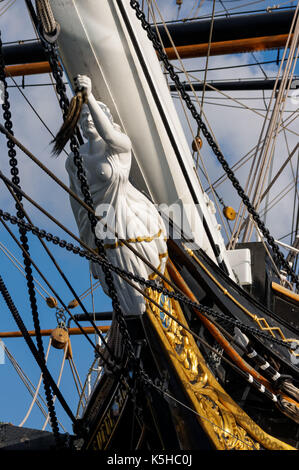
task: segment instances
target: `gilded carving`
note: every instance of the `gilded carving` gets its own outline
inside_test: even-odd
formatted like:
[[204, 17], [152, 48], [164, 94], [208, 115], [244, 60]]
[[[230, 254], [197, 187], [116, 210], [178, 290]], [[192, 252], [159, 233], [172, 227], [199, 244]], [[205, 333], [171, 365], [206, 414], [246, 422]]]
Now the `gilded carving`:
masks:
[[[226, 450], [257, 450], [262, 447], [273, 450], [289, 450], [293, 448], [266, 433], [254, 423], [221, 387], [208, 368], [202, 356], [192, 335], [155, 305], [147, 300], [147, 313], [161, 340], [172, 362], [203, 428], [217, 449]], [[175, 318], [187, 326], [183, 313], [177, 301], [168, 298], [163, 294], [147, 289], [147, 295]]]

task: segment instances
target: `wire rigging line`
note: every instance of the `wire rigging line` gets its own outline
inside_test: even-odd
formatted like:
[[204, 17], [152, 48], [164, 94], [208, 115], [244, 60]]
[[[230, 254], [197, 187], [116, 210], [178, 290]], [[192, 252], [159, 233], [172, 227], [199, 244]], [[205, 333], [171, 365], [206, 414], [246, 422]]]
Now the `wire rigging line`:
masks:
[[[81, 408], [83, 409], [87, 402], [86, 397], [86, 391], [88, 384], [89, 378], [91, 374], [94, 369], [95, 364], [98, 362], [98, 359], [96, 358], [95, 357], [90, 367], [86, 376], [84, 384], [81, 392], [80, 397], [77, 408], [76, 417], [77, 418], [79, 418], [80, 414], [80, 410]], [[85, 401], [85, 405], [83, 404], [83, 400]]]
[[259, 67], [261, 71], [265, 78], [266, 80], [268, 77], [267, 75], [260, 63], [257, 59], [254, 53], [252, 51], [251, 54], [255, 61], [257, 66]]
[[[24, 277], [26, 277], [25, 270], [24, 266], [20, 263], [2, 242], [0, 242], [0, 249], [5, 255], [19, 271]], [[49, 294], [39, 282], [35, 277], [34, 279], [35, 283], [37, 283], [49, 298]], [[46, 300], [46, 296], [41, 293], [39, 289], [35, 286], [35, 289], [40, 295], [44, 300]]]
[[75, 385], [79, 398], [81, 397], [82, 389], [80, 392], [80, 389], [76, 375], [74, 370], [73, 365], [71, 361], [69, 361], [70, 368], [73, 378]]
[[[35, 393], [33, 397], [33, 399], [23, 420], [22, 421], [19, 425], [19, 427], [23, 427], [30, 415], [34, 405], [36, 401], [39, 394], [39, 390], [42, 383], [42, 374], [41, 372], [37, 387], [36, 388]], [[45, 356], [45, 364], [47, 364], [47, 363], [52, 342], [52, 341], [51, 337], [50, 337], [47, 350]]]
[[150, 385], [164, 395], [165, 395], [175, 403], [179, 404], [182, 407], [188, 410], [202, 419], [208, 422], [213, 426], [219, 429], [226, 434], [227, 434], [246, 445], [249, 448], [256, 450], [258, 449], [253, 445], [255, 444], [249, 444], [248, 442], [244, 441], [237, 436], [236, 436], [229, 431], [228, 431], [217, 424], [213, 422], [208, 418], [200, 414], [195, 410], [189, 406], [179, 400], [166, 391], [160, 389], [157, 385], [152, 382], [151, 381]]
[[202, 116], [204, 101], [205, 92], [206, 88], [207, 76], [208, 68], [210, 53], [212, 38], [213, 33], [214, 21], [215, 8], [216, 0], [213, 0], [212, 14], [212, 18], [209, 32], [208, 47], [204, 76], [202, 96], [200, 110], [200, 117]]
[[[14, 368], [27, 389], [31, 396], [34, 397], [34, 393], [36, 388], [30, 380], [16, 360], [5, 345], [3, 344], [5, 343], [0, 342], [0, 343], [4, 348], [5, 353]], [[47, 416], [47, 412], [44, 410], [47, 408], [47, 404], [43, 397], [39, 394], [38, 393], [39, 399], [37, 397], [36, 399], [36, 403], [40, 410], [44, 416], [45, 417]], [[58, 420], [59, 423], [64, 432], [66, 432], [66, 430], [61, 422]], [[41, 402], [39, 401], [40, 398]], [[42, 401], [43, 405], [41, 403]]]
[[[91, 301], [92, 311], [94, 320], [95, 322], [95, 311], [94, 294], [94, 288], [92, 279], [92, 275], [91, 266], [89, 266], [89, 270], [90, 286]], [[98, 338], [95, 332], [95, 343], [98, 343]]]
[[[249, 159], [253, 158], [253, 153], [250, 157], [250, 154], [254, 152], [257, 148], [260, 149], [263, 142], [263, 140], [258, 148], [258, 144], [257, 144], [253, 147], [230, 168], [234, 169], [236, 171], [244, 165]], [[224, 182], [226, 181], [227, 177], [226, 173], [224, 173], [214, 181], [213, 180], [212, 185], [216, 188]], [[293, 114], [295, 115], [294, 119], [292, 121], [288, 122], [292, 115], [288, 116], [283, 123], [284, 125], [289, 126], [294, 120], [298, 118], [298, 111], [299, 107], [297, 110], [295, 110]], [[279, 134], [280, 133], [284, 130], [284, 126], [283, 128], [279, 130]], [[208, 187], [205, 191], [211, 191]]]
[[88, 397], [86, 397], [85, 390], [80, 379], [77, 369], [73, 360], [71, 356], [69, 359], [69, 361], [70, 369], [72, 374], [76, 389], [78, 393], [79, 399], [79, 404], [84, 399], [86, 406], [88, 399]]
[[264, 208], [261, 212], [261, 216], [263, 216], [271, 210], [274, 206], [278, 204], [278, 202], [288, 194], [296, 185], [296, 183], [292, 182], [290, 182], [283, 190], [270, 201], [268, 207]]
[[[244, 103], [242, 106], [238, 106], [221, 103], [214, 102], [210, 102], [206, 100], [205, 99], [205, 104], [206, 104], [223, 107], [239, 109], [246, 110], [250, 110], [254, 112], [260, 111], [264, 111], [264, 109], [262, 108], [257, 108], [244, 106]], [[179, 97], [175, 94], [173, 94], [177, 92], [172, 92], [171, 94], [173, 98], [177, 98]], [[284, 110], [285, 113], [293, 113], [293, 110]], [[192, 101], [196, 103], [197, 101], [193, 98], [191, 98]], [[232, 99], [232, 97], [228, 98], [226, 99]], [[209, 97], [209, 99], [212, 99], [212, 97]], [[217, 99], [215, 96], [214, 99]], [[217, 98], [220, 99], [222, 98]]]
[[294, 234], [295, 232], [296, 234], [296, 230], [294, 230], [290, 232], [285, 235], [281, 236], [283, 237], [278, 238], [278, 242], [279, 241], [285, 238]]
[[[55, 136], [35, 108], [22, 90], [21, 88], [16, 81], [9, 71], [8, 72], [9, 76], [13, 82], [15, 87], [16, 87], [35, 114], [43, 125], [53, 138], [55, 138]], [[64, 148], [63, 150], [66, 155], [68, 155]], [[36, 84], [32, 86], [37, 86]]]
[[[225, 14], [229, 13], [234, 10], [244, 8], [244, 7], [252, 5], [263, 2], [265, 0], [254, 0], [256, 1], [246, 3], [235, 7], [231, 7], [225, 11], [225, 9], [224, 9], [220, 11], [215, 12], [215, 15], [223, 14], [227, 15]], [[210, 19], [210, 15], [205, 15], [207, 16], [203, 16], [200, 18], [205, 18], [209, 17]]]
[[[264, 119], [265, 119], [265, 115], [262, 113], [248, 106], [244, 103], [243, 103], [236, 98], [228, 94], [209, 83], [207, 81], [206, 86], [206, 87], [212, 90], [217, 92], [227, 98], [239, 104], [245, 109], [251, 110], [252, 111], [256, 114]], [[177, 52], [174, 44], [172, 42], [172, 47], [173, 45], [175, 52], [176, 50], [178, 60], [180, 60], [181, 64], [181, 70], [178, 66], [174, 65], [173, 66], [176, 71], [182, 71], [184, 72], [187, 78], [189, 84], [194, 96], [194, 98], [198, 103], [199, 107], [200, 106], [197, 94], [190, 79], [191, 78], [193, 78], [201, 83], [203, 83], [199, 78], [187, 72]], [[299, 133], [289, 129], [287, 129], [288, 132], [293, 134], [299, 137]], [[268, 121], [269, 120], [271, 119], [267, 117]]]
[[[217, 199], [218, 199], [220, 203], [220, 199], [216, 191], [211, 185], [211, 181], [202, 157], [200, 149], [196, 143], [197, 149], [197, 155], [198, 153], [196, 164], [195, 173], [203, 192], [203, 188], [200, 180], [198, 176], [198, 168], [200, 169], [210, 186], [214, 200], [221, 218], [222, 223], [228, 239], [230, 238], [227, 229], [225, 221], [222, 212], [219, 207]], [[196, 137], [193, 131], [192, 127], [180, 94], [178, 95], [188, 126], [192, 136], [193, 142], [196, 142]], [[199, 158], [200, 158], [202, 166], [199, 166]], [[230, 231], [230, 227], [228, 224], [229, 229]]]
[[[299, 25], [299, 5], [298, 3], [290, 30], [288, 40], [290, 43], [289, 56], [282, 77], [277, 96], [276, 96], [274, 108], [266, 132], [266, 141], [260, 153], [259, 160], [261, 162], [258, 176], [253, 195], [253, 204], [256, 209], [258, 209], [261, 202], [261, 195], [265, 186], [266, 178], [273, 160], [276, 141], [277, 140], [278, 130], [281, 124], [282, 118], [286, 103], [286, 97], [289, 91], [297, 60], [299, 48], [298, 49]], [[253, 229], [253, 224], [248, 223], [245, 228], [243, 236], [243, 242], [246, 238], [250, 240]], [[284, 54], [286, 54], [286, 50], [285, 48]], [[293, 31], [293, 38], [291, 34]], [[287, 49], [288, 44], [287, 42], [286, 47]], [[295, 52], [297, 48], [297, 55]], [[280, 68], [282, 68], [282, 63]]]
[[[255, 0], [254, 2], [250, 2], [240, 6], [229, 8], [226, 13], [225, 10], [215, 12], [215, 17], [220, 17], [227, 16], [227, 12], [229, 12], [230, 16], [235, 15], [250, 14], [262, 12], [267, 12], [267, 9], [252, 10], [244, 11], [233, 13], [230, 12], [237, 9], [243, 8], [247, 6], [263, 2], [264, 0]], [[203, 15], [198, 17], [194, 17], [184, 20], [185, 19], [175, 20], [170, 20], [164, 22], [167, 24], [173, 24], [178, 22], [182, 22], [198, 20], [211, 18], [210, 14], [206, 15]], [[295, 7], [281, 7], [283, 8], [278, 8], [277, 10], [293, 9]], [[147, 0], [148, 2], [153, 0]], [[160, 24], [162, 23], [157, 23]]]
[[17, 0], [12, 0], [10, 4], [5, 5], [1, 11], [0, 12], [0, 16], [4, 15], [8, 10], [16, 1]]
[[225, 3], [221, 0], [219, 0], [219, 2], [225, 11], [226, 12], [226, 16], [229, 17], [230, 15], [229, 16], [229, 12], [228, 10], [224, 4]]
[[[293, 166], [292, 159], [290, 158], [289, 162], [292, 173], [293, 179], [296, 184], [295, 189], [295, 196], [294, 194], [295, 199], [299, 200], [299, 195], [297, 186], [298, 178], [298, 167], [299, 159], [297, 159], [297, 175], [296, 177], [295, 172]], [[288, 143], [287, 137], [285, 131], [286, 130], [283, 130], [283, 134], [287, 150], [289, 156], [290, 156], [292, 152], [290, 150]]]
[[[53, 263], [66, 284], [85, 313], [89, 319], [90, 323], [91, 323], [95, 330], [101, 338], [105, 346], [111, 357], [115, 360], [115, 357], [110, 348], [107, 344], [102, 334], [95, 323], [92, 318], [88, 313], [85, 307], [78, 296], [67, 278], [61, 269], [51, 252], [48, 248], [43, 240], [39, 237], [40, 242], [43, 247]], [[11, 184], [8, 183], [9, 180], [6, 179], [5, 184], [9, 186], [8, 189], [18, 205], [19, 203], [19, 198], [13, 192], [11, 189]], [[27, 213], [23, 207], [23, 213], [27, 220], [32, 224], [30, 219]], [[24, 255], [27, 257], [28, 254], [28, 260], [32, 261], [29, 255], [27, 250], [23, 250]], [[42, 275], [40, 270], [37, 270], [42, 277], [45, 281], [45, 277]], [[18, 188], [16, 193], [22, 193], [22, 191]], [[54, 292], [53, 288], [51, 287], [52, 292]], [[36, 264], [35, 267], [37, 269]], [[83, 331], [83, 329], [80, 330]]]
[[[0, 249], [8, 258], [19, 271], [25, 278], [24, 267], [2, 242], [0, 240]], [[84, 300], [87, 296], [91, 295], [91, 287], [86, 290], [78, 297], [82, 300]], [[35, 277], [34, 279], [35, 283], [37, 283], [48, 297], [50, 297], [49, 293]], [[99, 286], [100, 288], [100, 281], [97, 281], [93, 286], [92, 291], [93, 289], [93, 293]], [[42, 294], [36, 286], [34, 287], [44, 300], [46, 300], [46, 296]]]
[[[69, 315], [79, 328], [88, 341], [96, 352], [98, 353], [96, 347], [92, 341], [90, 340], [89, 335], [86, 334], [84, 330], [80, 324], [72, 314], [61, 298], [45, 277], [40, 271], [31, 259], [33, 265], [48, 286], [52, 291], [54, 295], [62, 305]], [[23, 249], [14, 235], [2, 219], [0, 219], [0, 221], [14, 240], [21, 249]], [[29, 257], [28, 253], [24, 249], [24, 254]]]
[[[267, 187], [261, 197], [261, 202], [269, 192], [289, 162], [293, 171], [292, 163], [291, 160], [297, 151], [299, 147], [299, 143], [297, 143], [297, 144], [291, 152], [289, 150], [287, 145], [288, 154], [287, 158], [279, 169], [276, 174], [273, 178], [269, 183]], [[293, 174], [293, 179], [296, 186], [296, 179], [294, 173]]]
[[[268, 61], [262, 61], [246, 64], [240, 64], [227, 66], [215, 67], [209, 67], [209, 71], [215, 71], [231, 69], [235, 69], [247, 67], [255, 67], [259, 65], [273, 64], [277, 64], [277, 60], [270, 60]], [[187, 70], [188, 74], [203, 72], [205, 71], [205, 68], [201, 69], [195, 69]], [[181, 70], [182, 71], [177, 71], [178, 74], [184, 74], [185, 72]], [[167, 75], [170, 73], [166, 72], [164, 73]], [[287, 58], [283, 59], [287, 61]], [[26, 86], [31, 86], [27, 84]]]
[[[196, 1], [195, 1], [191, 11], [190, 12], [187, 16], [188, 17], [183, 18], [182, 21], [185, 22], [191, 19], [192, 19], [198, 15], [199, 11], [203, 4], [205, 0], [197, 0], [197, 7], [196, 5]], [[194, 11], [194, 15], [193, 13]]]

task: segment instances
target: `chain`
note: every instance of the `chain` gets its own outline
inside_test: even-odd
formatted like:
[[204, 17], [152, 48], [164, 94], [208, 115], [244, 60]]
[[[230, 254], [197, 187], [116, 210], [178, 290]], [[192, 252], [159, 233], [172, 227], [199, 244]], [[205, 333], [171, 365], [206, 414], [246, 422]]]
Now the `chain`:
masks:
[[271, 247], [278, 262], [284, 267], [294, 283], [299, 289], [299, 280], [298, 276], [292, 269], [289, 264], [285, 259], [267, 228], [260, 218], [254, 207], [245, 193], [234, 173], [227, 162], [204, 122], [202, 120], [200, 115], [193, 104], [189, 95], [185, 90], [184, 85], [180, 80], [179, 76], [174, 69], [163, 49], [162, 45], [155, 31], [151, 27], [150, 23], [146, 20], [146, 16], [140, 8], [138, 0], [130, 0], [130, 5], [135, 11], [137, 17], [140, 21], [144, 30], [145, 30], [166, 70], [175, 84], [182, 98], [185, 102], [193, 117], [196, 121], [199, 129], [200, 129], [228, 177], [237, 191], [248, 211]]
[[22, 226], [24, 230], [29, 231], [34, 235], [65, 249], [81, 257], [105, 267], [119, 275], [124, 277], [154, 291], [174, 299], [190, 307], [198, 310], [212, 320], [214, 318], [237, 327], [245, 333], [249, 333], [282, 346], [288, 349], [295, 350], [295, 346], [273, 337], [270, 338], [268, 334], [256, 329], [254, 327], [243, 324], [240, 320], [234, 319], [221, 312], [217, 312], [211, 308], [199, 303], [192, 301], [185, 296], [175, 291], [170, 291], [166, 288], [158, 285], [152, 280], [147, 280], [140, 276], [126, 271], [114, 265], [107, 260], [79, 247], [48, 232], [30, 224], [0, 209], [0, 217], [14, 225]]
[[[23, 256], [29, 296], [34, 326], [36, 333], [36, 338], [39, 354], [45, 365], [45, 356], [40, 327], [39, 317], [35, 290], [33, 274], [30, 260], [23, 254]], [[9, 98], [5, 70], [5, 66], [2, 47], [1, 32], [0, 34], [0, 79], [4, 86], [3, 95], [4, 101], [2, 105], [5, 124], [5, 128], [13, 135]], [[43, 381], [49, 412], [51, 424], [56, 443], [59, 447], [60, 443], [59, 429], [51, 388], [49, 382], [46, 376], [43, 376]], [[15, 144], [11, 139], [7, 138], [7, 142], [9, 162], [11, 168], [12, 182], [19, 187], [20, 180], [19, 176], [19, 171], [17, 167], [18, 163], [16, 156]], [[20, 240], [24, 249], [29, 253], [28, 239], [25, 230], [19, 226]], [[16, 204], [17, 216], [22, 220], [24, 217], [24, 213], [22, 209], [22, 202]], [[20, 202], [22, 200], [22, 196], [19, 192], [17, 195]]]
[[66, 316], [64, 312], [64, 308], [56, 308], [56, 318], [58, 326], [59, 327], [67, 330], [66, 320]]
[[[115, 313], [115, 318], [118, 323], [122, 339], [123, 339], [126, 352], [133, 361], [137, 361], [134, 351], [134, 347], [131, 340], [123, 314], [121, 310], [111, 271], [104, 263], [102, 269], [104, 273], [106, 284], [108, 288], [108, 293], [112, 301], [112, 305]], [[68, 111], [69, 101], [66, 95], [66, 88], [62, 79], [63, 72], [59, 66], [59, 62], [57, 52], [55, 45], [44, 43], [49, 55], [49, 60], [54, 78], [56, 82], [56, 89], [60, 98], [59, 101], [63, 114], [64, 119]], [[70, 140], [70, 148], [73, 153], [73, 159], [77, 169], [77, 177], [81, 184], [81, 191], [83, 195], [84, 201], [90, 208], [93, 208], [93, 202], [89, 188], [85, 172], [83, 165], [83, 161], [79, 151], [79, 145], [75, 136], [73, 135]], [[109, 265], [102, 240], [98, 239], [95, 234], [95, 229], [98, 221], [94, 214], [88, 212], [88, 217], [90, 221], [91, 227], [98, 252], [108, 265]]]

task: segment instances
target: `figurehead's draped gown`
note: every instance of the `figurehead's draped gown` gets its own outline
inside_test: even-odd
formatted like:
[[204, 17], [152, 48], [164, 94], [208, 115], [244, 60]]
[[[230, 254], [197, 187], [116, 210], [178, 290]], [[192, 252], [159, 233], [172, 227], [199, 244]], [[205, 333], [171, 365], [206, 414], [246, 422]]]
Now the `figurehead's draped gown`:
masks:
[[[93, 201], [97, 214], [103, 217], [103, 221], [114, 228], [120, 239], [125, 239], [142, 255], [163, 274], [167, 258], [166, 231], [163, 221], [154, 205], [128, 181], [131, 164], [131, 157], [129, 152], [127, 158], [121, 157], [113, 150], [108, 150], [105, 155], [94, 155], [82, 154], [87, 177]], [[96, 228], [97, 237], [102, 239], [105, 247], [108, 260], [114, 265], [148, 279], [153, 277], [153, 271], [139, 258], [125, 246], [118, 243], [118, 239], [99, 222]], [[113, 273], [114, 283], [123, 313], [127, 315], [135, 315], [145, 312], [145, 302], [143, 296], [129, 285], [121, 278]], [[81, 239], [91, 247], [95, 248], [94, 236], [91, 231], [87, 211], [71, 198], [71, 203], [80, 234]], [[66, 162], [66, 168], [69, 174], [71, 188], [82, 198], [80, 184], [76, 176], [76, 169], [71, 155]], [[105, 292], [108, 294], [104, 274], [99, 264], [91, 263], [92, 274], [99, 279]]]

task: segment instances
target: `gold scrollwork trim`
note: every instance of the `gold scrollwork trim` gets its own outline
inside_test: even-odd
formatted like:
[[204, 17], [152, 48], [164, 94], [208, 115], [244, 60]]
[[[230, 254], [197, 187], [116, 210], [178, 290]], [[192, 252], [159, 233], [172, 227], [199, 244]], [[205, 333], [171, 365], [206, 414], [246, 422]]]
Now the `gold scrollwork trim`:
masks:
[[[147, 314], [160, 339], [194, 409], [203, 428], [216, 448], [220, 450], [257, 450], [261, 446], [270, 450], [297, 450], [264, 432], [232, 399], [219, 384], [208, 368], [203, 357], [198, 348], [192, 335], [150, 301], [146, 300], [147, 306]], [[173, 316], [187, 326], [185, 318], [178, 302], [160, 293], [147, 288], [147, 294]]]
[[[160, 237], [162, 233], [162, 229], [160, 229], [157, 233], [150, 237], [148, 236], [139, 236], [135, 238], [131, 238], [124, 240], [128, 243], [133, 244], [131, 243], [146, 242], [150, 242]], [[121, 240], [117, 241], [117, 242], [109, 244], [110, 243], [104, 244], [104, 248], [107, 249], [115, 249], [123, 245], [123, 242]]]

